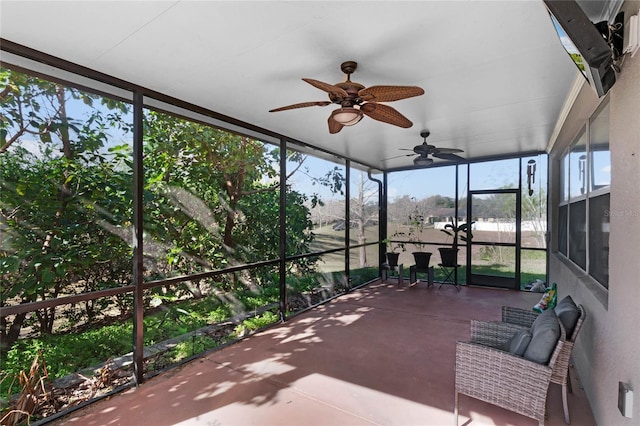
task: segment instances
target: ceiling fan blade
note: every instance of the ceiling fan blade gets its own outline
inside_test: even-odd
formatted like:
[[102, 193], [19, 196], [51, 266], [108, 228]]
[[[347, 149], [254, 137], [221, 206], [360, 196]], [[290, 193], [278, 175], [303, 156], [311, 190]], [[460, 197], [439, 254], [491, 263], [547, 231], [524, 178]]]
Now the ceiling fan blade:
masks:
[[383, 159], [382, 161], [385, 161], [398, 158], [405, 157], [410, 157], [416, 155], [414, 154], [401, 154], [403, 155], [399, 155], [388, 158]]
[[[412, 152], [415, 150], [411, 149], [400, 148], [397, 150], [408, 151], [412, 151]], [[409, 155], [411, 155], [410, 153]]]
[[312, 102], [306, 102], [294, 104], [269, 110], [269, 112], [275, 112], [293, 109], [314, 106], [326, 106], [332, 104], [332, 102], [328, 101], [316, 101]]
[[331, 134], [335, 134], [341, 131], [344, 126], [333, 118], [332, 116], [329, 116], [328, 120], [329, 132]]
[[395, 109], [386, 105], [373, 103], [367, 103], [360, 106], [361, 111], [368, 116], [375, 120], [395, 125], [404, 128], [409, 128], [414, 124]]
[[306, 78], [302, 78], [302, 80], [310, 84], [315, 87], [328, 93], [331, 97], [340, 98], [349, 97], [348, 93], [343, 89], [334, 85], [322, 82], [317, 80]]
[[462, 162], [467, 161], [464, 158], [452, 153], [451, 153], [436, 152], [432, 154], [432, 156], [438, 158], [451, 161]]
[[373, 87], [366, 88], [359, 91], [358, 94], [364, 101], [385, 102], [389, 102], [408, 98], [423, 95], [425, 91], [421, 88], [416, 86], [371, 86]]
[[464, 150], [452, 148], [436, 148], [432, 151], [435, 153], [450, 154], [455, 153], [464, 152]]

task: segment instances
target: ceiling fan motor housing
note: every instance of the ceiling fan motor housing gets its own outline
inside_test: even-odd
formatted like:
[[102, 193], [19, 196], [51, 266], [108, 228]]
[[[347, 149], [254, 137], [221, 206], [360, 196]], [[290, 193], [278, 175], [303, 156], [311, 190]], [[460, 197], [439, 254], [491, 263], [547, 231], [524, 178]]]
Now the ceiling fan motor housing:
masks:
[[356, 82], [347, 81], [345, 82], [338, 83], [334, 85], [341, 88], [348, 94], [348, 98], [342, 98], [333, 96], [329, 96], [332, 102], [341, 104], [344, 107], [352, 106], [361, 104], [363, 100], [358, 93], [358, 92], [366, 87]]

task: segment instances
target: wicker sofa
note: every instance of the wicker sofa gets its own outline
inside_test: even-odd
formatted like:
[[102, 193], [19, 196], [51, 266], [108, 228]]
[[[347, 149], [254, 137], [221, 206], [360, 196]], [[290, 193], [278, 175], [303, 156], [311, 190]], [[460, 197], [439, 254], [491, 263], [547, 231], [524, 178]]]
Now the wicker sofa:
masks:
[[[553, 311], [545, 315], [557, 329], [557, 336], [553, 342], [546, 344], [552, 348], [546, 362], [533, 361], [520, 354], [509, 352], [508, 347], [513, 337], [524, 329], [522, 325], [500, 322], [471, 321], [471, 340], [466, 342], [457, 341], [456, 352], [455, 383], [455, 406], [454, 411], [455, 425], [458, 426], [459, 402], [459, 395], [463, 394], [484, 401], [537, 420], [540, 426], [544, 425], [545, 409], [548, 389], [566, 343], [566, 333], [562, 324]], [[528, 349], [535, 343], [532, 339]]]

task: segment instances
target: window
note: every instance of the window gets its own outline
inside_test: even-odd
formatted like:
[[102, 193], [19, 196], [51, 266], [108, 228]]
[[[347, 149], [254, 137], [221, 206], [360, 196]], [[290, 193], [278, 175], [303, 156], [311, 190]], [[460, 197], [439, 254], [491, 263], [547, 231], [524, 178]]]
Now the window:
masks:
[[587, 248], [586, 243], [586, 200], [582, 200], [570, 204], [569, 211], [569, 258], [575, 263], [583, 269], [586, 269], [586, 252]]
[[562, 180], [560, 190], [560, 201], [564, 202], [568, 201], [569, 193], [569, 156], [565, 155], [562, 159], [560, 166], [560, 174]]
[[590, 171], [591, 175], [590, 184], [590, 191], [596, 191], [602, 189], [609, 190], [611, 179], [611, 163], [608, 133], [609, 133], [609, 106], [607, 104], [600, 113], [592, 121], [590, 127], [590, 144], [589, 148], [590, 160]]
[[560, 161], [560, 200], [558, 224], [558, 251], [567, 257], [608, 289], [609, 220], [608, 213], [610, 200], [611, 165], [609, 143], [609, 106], [606, 102], [593, 116]]
[[608, 269], [609, 247], [609, 218], [608, 211], [610, 203], [610, 194], [608, 193], [589, 199], [589, 224], [590, 246], [589, 256], [590, 272], [594, 277], [606, 287], [608, 287], [609, 270]]
[[566, 256], [568, 255], [567, 246], [567, 238], [568, 212], [568, 205], [560, 205], [559, 212], [558, 229], [558, 233], [560, 237], [558, 240], [558, 251]]
[[586, 166], [587, 158], [586, 154], [587, 140], [586, 128], [582, 131], [581, 135], [571, 147], [569, 157], [569, 193], [570, 199], [574, 199], [585, 196], [587, 188], [587, 170]]

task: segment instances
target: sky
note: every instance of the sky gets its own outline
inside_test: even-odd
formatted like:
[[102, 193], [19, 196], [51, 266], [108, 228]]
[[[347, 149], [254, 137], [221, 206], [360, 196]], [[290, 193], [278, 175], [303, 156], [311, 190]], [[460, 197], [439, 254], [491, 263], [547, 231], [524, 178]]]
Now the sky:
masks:
[[[438, 167], [400, 172], [390, 173], [388, 183], [389, 202], [406, 195], [412, 196], [419, 200], [437, 194], [450, 197], [455, 197], [455, 167]], [[479, 190], [498, 189], [506, 186], [517, 187], [518, 183], [518, 159], [505, 160], [476, 163], [471, 164], [471, 190]], [[536, 159], [536, 188], [540, 182], [545, 188], [547, 170], [546, 155], [527, 157], [523, 159], [523, 186], [527, 185], [526, 164], [529, 159]], [[468, 189], [466, 185], [466, 165], [459, 166], [460, 181], [459, 196], [464, 197]]]
[[[388, 173], [388, 189], [389, 203], [406, 195], [420, 200], [436, 194], [455, 198], [455, 167], [441, 167], [427, 168]], [[507, 186], [518, 187], [518, 159], [509, 159], [471, 164], [471, 190], [477, 190], [498, 189]], [[293, 176], [290, 181], [298, 191], [308, 194], [317, 193], [325, 200], [333, 198], [340, 198], [340, 195], [331, 194], [329, 189], [313, 183], [312, 179], [304, 171]], [[547, 172], [546, 155], [540, 155], [523, 158], [523, 186], [527, 186], [526, 165], [528, 160], [533, 158], [536, 162], [536, 168], [534, 190], [546, 186]], [[320, 177], [333, 168], [337, 164], [310, 156], [305, 163], [314, 177]], [[459, 190], [459, 197], [465, 197], [467, 192], [466, 181], [467, 167], [462, 164], [459, 168], [461, 186]], [[352, 172], [352, 184], [357, 181], [357, 172]], [[356, 189], [352, 186], [352, 198]]]

